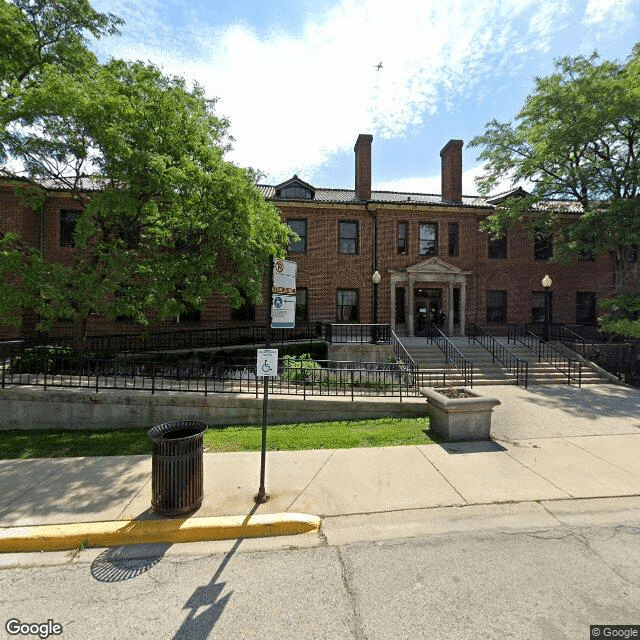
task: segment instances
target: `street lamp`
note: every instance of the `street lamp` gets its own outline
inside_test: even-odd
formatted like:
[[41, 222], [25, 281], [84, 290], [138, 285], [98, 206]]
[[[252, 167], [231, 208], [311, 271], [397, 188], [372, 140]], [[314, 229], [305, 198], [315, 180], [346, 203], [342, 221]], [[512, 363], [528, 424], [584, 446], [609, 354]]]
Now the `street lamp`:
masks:
[[552, 284], [552, 279], [547, 273], [543, 278], [541, 283], [544, 289], [544, 319], [543, 340], [548, 343], [549, 337], [550, 315], [550, 295], [549, 290]]
[[381, 280], [381, 276], [377, 269], [375, 270], [371, 277], [373, 285], [373, 321], [372, 342], [375, 343], [377, 342], [377, 334], [378, 312], [378, 286]]

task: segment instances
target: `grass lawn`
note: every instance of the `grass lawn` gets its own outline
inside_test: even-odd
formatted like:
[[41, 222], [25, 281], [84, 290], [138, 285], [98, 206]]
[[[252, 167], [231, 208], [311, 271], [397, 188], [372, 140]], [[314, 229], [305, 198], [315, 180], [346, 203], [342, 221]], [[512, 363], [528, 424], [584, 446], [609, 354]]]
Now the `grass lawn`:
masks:
[[[339, 421], [277, 425], [268, 425], [267, 446], [269, 450], [303, 450], [308, 449], [394, 446], [431, 443], [442, 440], [428, 427], [430, 421], [426, 418], [387, 418], [353, 421]], [[152, 448], [146, 429], [127, 429], [123, 430], [79, 431], [0, 431], [0, 459], [23, 459], [36, 458], [151, 454]], [[205, 436], [205, 452], [259, 451], [261, 446], [261, 426], [250, 425], [223, 427], [210, 427]]]

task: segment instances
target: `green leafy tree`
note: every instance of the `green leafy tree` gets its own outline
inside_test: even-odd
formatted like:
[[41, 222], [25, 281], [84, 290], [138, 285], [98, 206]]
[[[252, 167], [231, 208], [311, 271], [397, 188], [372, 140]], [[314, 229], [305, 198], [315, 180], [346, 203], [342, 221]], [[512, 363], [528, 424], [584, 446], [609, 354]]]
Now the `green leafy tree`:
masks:
[[45, 263], [35, 249], [23, 245], [16, 236], [5, 236], [0, 245], [0, 276], [5, 280], [0, 295], [0, 315], [15, 323], [23, 308], [33, 308], [41, 318], [40, 328], [48, 328], [56, 318], [74, 318], [76, 345], [81, 345], [87, 318], [92, 312], [109, 317], [128, 316], [143, 324], [201, 307], [213, 293], [226, 294], [235, 306], [241, 303], [240, 289], [256, 301], [260, 297], [269, 255], [283, 257], [290, 233], [274, 206], [265, 202], [256, 186], [256, 173], [227, 162], [223, 156], [229, 147], [228, 122], [214, 114], [214, 101], [206, 99], [200, 86], [187, 87], [183, 78], [166, 76], [151, 64], [114, 60], [102, 65], [88, 61], [92, 73], [45, 74], [23, 94], [15, 112], [21, 125], [10, 141], [11, 155], [22, 162], [31, 181], [27, 201], [34, 206], [45, 197], [36, 189], [40, 178], [55, 178], [69, 190], [79, 206], [73, 239], [76, 246], [73, 265]]
[[514, 123], [489, 122], [483, 134], [472, 140], [471, 145], [483, 147], [479, 157], [485, 164], [485, 173], [478, 181], [479, 190], [487, 194], [500, 180], [511, 179], [513, 184], [523, 181], [534, 184], [532, 193], [504, 201], [482, 225], [485, 230], [498, 237], [513, 225], [522, 225], [532, 231], [553, 235], [556, 260], [569, 261], [581, 253], [608, 253], [612, 266], [615, 295], [638, 295], [638, 282], [629, 266], [637, 252], [640, 233], [640, 43], [625, 62], [598, 61], [597, 55], [560, 58], [555, 63], [555, 72], [547, 77], [536, 78], [534, 90], [527, 98]]
[[98, 37], [116, 34], [123, 21], [115, 15], [100, 13], [94, 10], [87, 0], [13, 0], [0, 2], [0, 102], [0, 162], [5, 162], [10, 155], [14, 137], [19, 134], [20, 108], [24, 96], [50, 76], [86, 73], [96, 62], [95, 56], [87, 47], [86, 36]]

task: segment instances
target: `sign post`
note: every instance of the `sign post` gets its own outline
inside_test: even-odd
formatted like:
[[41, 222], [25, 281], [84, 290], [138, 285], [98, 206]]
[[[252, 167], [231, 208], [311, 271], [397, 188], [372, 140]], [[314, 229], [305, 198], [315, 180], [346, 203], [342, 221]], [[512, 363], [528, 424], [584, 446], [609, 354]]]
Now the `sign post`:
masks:
[[271, 349], [271, 328], [295, 328], [296, 276], [297, 264], [291, 261], [282, 260], [271, 257], [270, 262], [268, 290], [271, 294], [271, 304], [269, 308], [269, 317], [267, 322], [265, 340], [265, 349], [257, 349], [256, 375], [264, 378], [263, 412], [260, 483], [258, 492], [253, 500], [259, 504], [267, 502], [269, 498], [265, 488], [266, 453], [268, 414], [269, 378], [278, 376], [278, 349]]

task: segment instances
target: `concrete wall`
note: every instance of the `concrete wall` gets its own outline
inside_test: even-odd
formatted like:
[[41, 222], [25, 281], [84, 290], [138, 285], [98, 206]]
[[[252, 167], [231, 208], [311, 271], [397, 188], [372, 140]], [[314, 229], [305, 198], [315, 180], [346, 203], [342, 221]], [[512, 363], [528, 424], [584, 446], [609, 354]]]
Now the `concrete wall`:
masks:
[[[88, 429], [144, 427], [175, 420], [204, 420], [208, 425], [262, 424], [262, 399], [239, 394], [212, 394], [208, 395], [172, 392], [154, 394], [134, 392], [106, 391], [97, 393], [82, 389], [40, 389], [17, 387], [0, 390], [0, 430], [15, 429]], [[410, 417], [427, 416], [425, 398], [391, 398], [387, 399], [366, 397], [353, 402], [349, 399], [320, 397], [309, 398], [286, 396], [271, 396], [269, 404], [269, 420], [271, 424], [336, 419], [361, 419], [387, 416]]]
[[337, 361], [346, 361], [367, 362], [386, 363], [388, 357], [394, 355], [390, 345], [380, 344], [362, 344], [338, 343], [338, 344], [328, 344], [328, 360]]

